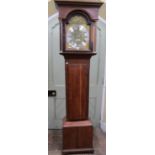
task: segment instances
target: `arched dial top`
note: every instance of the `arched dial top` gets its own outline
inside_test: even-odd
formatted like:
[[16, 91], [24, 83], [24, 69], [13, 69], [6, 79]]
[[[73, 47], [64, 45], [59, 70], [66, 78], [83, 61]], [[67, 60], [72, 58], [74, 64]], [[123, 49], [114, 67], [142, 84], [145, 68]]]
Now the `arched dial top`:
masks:
[[79, 14], [76, 15], [73, 15], [69, 20], [66, 26], [66, 50], [70, 50], [70, 51], [74, 50], [79, 51], [77, 50], [82, 51], [88, 51], [90, 48], [89, 41], [90, 43], [90, 24], [89, 26], [85, 18], [85, 17]]

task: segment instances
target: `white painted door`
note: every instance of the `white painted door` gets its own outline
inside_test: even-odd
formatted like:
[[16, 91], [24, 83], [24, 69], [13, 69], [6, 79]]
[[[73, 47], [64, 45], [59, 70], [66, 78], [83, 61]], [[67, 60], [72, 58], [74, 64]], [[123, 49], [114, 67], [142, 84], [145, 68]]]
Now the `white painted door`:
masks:
[[[49, 129], [58, 129], [62, 128], [62, 120], [65, 115], [66, 115], [65, 102], [65, 74], [64, 61], [64, 57], [59, 54], [60, 53], [59, 42], [59, 27], [58, 14], [55, 14], [55, 15], [49, 18], [48, 33], [48, 53], [49, 51], [48, 58], [48, 84], [49, 90], [56, 90], [57, 94], [56, 97], [48, 97], [48, 125]], [[105, 30], [106, 26], [104, 22], [100, 19], [97, 25], [97, 55], [91, 58], [90, 73], [90, 81], [89, 102], [89, 116], [92, 121], [94, 126], [99, 126], [101, 113], [102, 91], [104, 79], [105, 59], [105, 52], [106, 48], [105, 45], [106, 45], [105, 41], [106, 35]]]

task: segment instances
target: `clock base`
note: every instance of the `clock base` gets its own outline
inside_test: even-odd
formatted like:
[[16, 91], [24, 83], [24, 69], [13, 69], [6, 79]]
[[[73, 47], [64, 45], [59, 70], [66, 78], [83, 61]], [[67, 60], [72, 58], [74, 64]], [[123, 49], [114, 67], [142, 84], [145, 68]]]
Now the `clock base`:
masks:
[[64, 155], [72, 154], [76, 154], [89, 153], [87, 154], [92, 153], [93, 154], [94, 153], [94, 149], [90, 148], [86, 148], [88, 149], [75, 149], [63, 150], [62, 153]]
[[65, 155], [69, 154], [86, 153], [92, 153], [94, 152], [93, 145], [93, 127], [91, 122], [89, 121], [91, 120], [77, 121], [66, 121], [64, 118], [63, 127], [63, 147], [62, 154]]

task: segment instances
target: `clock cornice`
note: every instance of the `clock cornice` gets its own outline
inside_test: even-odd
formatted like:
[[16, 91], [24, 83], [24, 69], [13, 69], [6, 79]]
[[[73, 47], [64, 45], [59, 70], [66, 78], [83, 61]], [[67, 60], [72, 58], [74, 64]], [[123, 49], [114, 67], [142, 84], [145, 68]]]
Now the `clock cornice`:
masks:
[[90, 16], [90, 19], [95, 22], [96, 21], [98, 20], [98, 15], [100, 6], [103, 4], [104, 4], [104, 2], [99, 0], [54, 0], [59, 13], [59, 19], [61, 20], [65, 20], [68, 16], [70, 14], [73, 12], [77, 12], [79, 11], [85, 13]]
[[88, 6], [99, 7], [105, 2], [98, 0], [54, 0], [57, 5], [62, 5], [60, 6], [65, 5], [76, 5], [80, 6], [80, 5], [84, 6]]

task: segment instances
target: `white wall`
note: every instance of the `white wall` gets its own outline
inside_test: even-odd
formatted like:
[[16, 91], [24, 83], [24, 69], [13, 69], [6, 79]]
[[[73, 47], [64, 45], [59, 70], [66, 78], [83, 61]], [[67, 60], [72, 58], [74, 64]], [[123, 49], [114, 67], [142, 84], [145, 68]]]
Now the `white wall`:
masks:
[[104, 131], [102, 132], [106, 132], [106, 72], [105, 74], [103, 88], [102, 104], [101, 115], [101, 123], [100, 121], [101, 129]]

